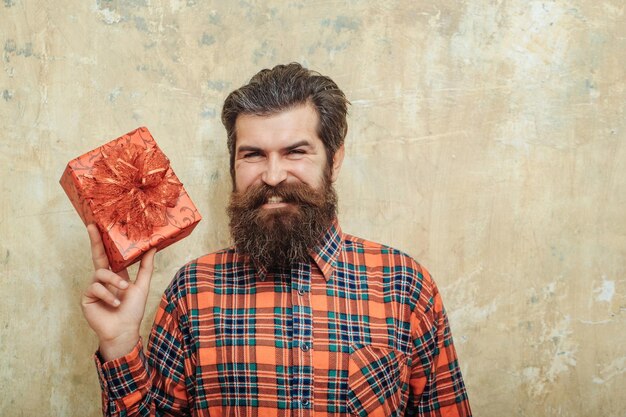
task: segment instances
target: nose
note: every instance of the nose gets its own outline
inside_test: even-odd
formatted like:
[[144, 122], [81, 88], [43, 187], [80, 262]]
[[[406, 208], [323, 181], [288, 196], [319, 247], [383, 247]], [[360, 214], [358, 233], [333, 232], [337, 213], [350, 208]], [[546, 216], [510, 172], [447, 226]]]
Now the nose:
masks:
[[262, 181], [268, 185], [275, 186], [283, 182], [287, 177], [287, 172], [285, 168], [281, 162], [278, 155], [271, 155], [267, 160], [266, 166], [264, 171], [262, 175]]

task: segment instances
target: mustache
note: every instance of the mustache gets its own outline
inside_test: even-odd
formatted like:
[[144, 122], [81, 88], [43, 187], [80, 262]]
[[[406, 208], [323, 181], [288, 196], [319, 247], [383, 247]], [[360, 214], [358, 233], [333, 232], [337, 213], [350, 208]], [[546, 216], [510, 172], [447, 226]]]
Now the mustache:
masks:
[[265, 183], [248, 189], [242, 192], [235, 192], [233, 202], [236, 206], [254, 209], [258, 208], [267, 202], [270, 197], [278, 197], [282, 199], [282, 202], [306, 206], [320, 207], [325, 201], [324, 195], [316, 191], [308, 185], [303, 183], [282, 183], [276, 186], [271, 186]]

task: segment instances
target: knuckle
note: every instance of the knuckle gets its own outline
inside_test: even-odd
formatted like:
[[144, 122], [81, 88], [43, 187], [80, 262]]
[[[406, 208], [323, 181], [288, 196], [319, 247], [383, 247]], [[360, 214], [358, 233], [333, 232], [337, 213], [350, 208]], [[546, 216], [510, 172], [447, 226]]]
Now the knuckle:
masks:
[[100, 268], [95, 271], [94, 276], [99, 281], [105, 281], [109, 278], [109, 274], [110, 272], [108, 269]]

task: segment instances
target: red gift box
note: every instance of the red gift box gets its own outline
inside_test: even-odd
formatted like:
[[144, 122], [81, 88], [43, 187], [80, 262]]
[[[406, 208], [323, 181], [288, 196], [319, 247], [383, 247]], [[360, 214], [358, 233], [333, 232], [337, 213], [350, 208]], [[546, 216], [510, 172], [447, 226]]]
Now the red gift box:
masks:
[[95, 223], [100, 230], [111, 269], [117, 272], [138, 261], [143, 253], [154, 247], [160, 250], [189, 235], [202, 218], [198, 211], [169, 165], [169, 161], [159, 148], [147, 128], [141, 127], [129, 133], [70, 161], [59, 182], [85, 224]]

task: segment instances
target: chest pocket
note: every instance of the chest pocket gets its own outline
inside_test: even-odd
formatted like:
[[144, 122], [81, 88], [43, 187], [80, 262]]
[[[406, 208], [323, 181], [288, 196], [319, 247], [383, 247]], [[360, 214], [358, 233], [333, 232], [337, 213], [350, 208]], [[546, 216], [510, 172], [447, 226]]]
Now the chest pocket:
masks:
[[352, 346], [349, 362], [348, 391], [348, 409], [352, 415], [363, 417], [368, 416], [397, 416], [401, 414], [406, 405], [408, 394], [408, 368], [406, 355], [388, 346], [356, 344]]

